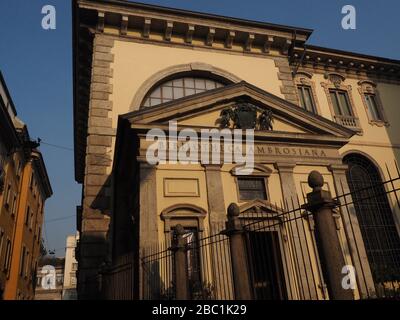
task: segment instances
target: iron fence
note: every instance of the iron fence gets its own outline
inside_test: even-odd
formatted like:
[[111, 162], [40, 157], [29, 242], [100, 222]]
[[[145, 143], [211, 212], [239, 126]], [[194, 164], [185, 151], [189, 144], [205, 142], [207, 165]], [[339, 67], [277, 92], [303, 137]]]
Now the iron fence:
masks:
[[102, 294], [102, 299], [109, 300], [131, 300], [135, 299], [134, 282], [134, 256], [131, 252], [130, 254], [123, 255], [117, 258], [114, 262], [113, 266], [105, 269], [102, 271], [98, 280], [101, 286], [100, 291]]
[[[248, 277], [251, 284], [251, 294], [254, 299], [324, 299], [326, 295], [326, 287], [324, 283], [317, 253], [316, 243], [309, 225], [310, 212], [300, 208], [285, 210], [279, 209], [277, 205], [266, 205], [257, 212], [248, 212], [240, 215], [240, 220], [244, 235], [249, 275], [242, 275]], [[189, 299], [216, 300], [230, 300], [235, 299], [235, 295], [231, 256], [237, 253], [231, 251], [229, 237], [221, 226], [217, 227], [223, 232], [202, 238], [194, 236], [192, 231], [188, 230], [185, 235], [186, 239], [186, 256]], [[176, 279], [172, 241], [146, 250], [142, 259], [142, 298], [147, 299], [175, 299]], [[285, 203], [284, 208], [295, 207], [295, 202]], [[169, 236], [174, 240], [174, 233]]]
[[[195, 233], [188, 231], [184, 236], [186, 243], [186, 275], [188, 280], [189, 298], [195, 300], [233, 299], [232, 276], [230, 265], [226, 263], [230, 259], [229, 238], [223, 234], [217, 234], [199, 239]], [[155, 299], [168, 300], [176, 298], [176, 294], [177, 278], [174, 265], [174, 256], [172, 244], [173, 244], [174, 235], [171, 231], [170, 237], [172, 241], [167, 241], [157, 246], [144, 250], [141, 261], [142, 275], [142, 298], [151, 300]]]
[[360, 293], [360, 298], [400, 298], [400, 242], [398, 222], [395, 221], [400, 217], [400, 173], [397, 165], [395, 165], [396, 171], [394, 177], [386, 165], [386, 172], [389, 179], [383, 182], [371, 184], [363, 183], [361, 188], [350, 190], [346, 189], [346, 185], [341, 182], [339, 191], [340, 195], [336, 198], [339, 204], [338, 209], [345, 228], [350, 253], [356, 272], [356, 278]]
[[[239, 224], [233, 232], [229, 223], [212, 224], [211, 236], [188, 227], [180, 238], [183, 248], [177, 245], [177, 234], [172, 231], [166, 235], [165, 241], [156, 246], [142, 250], [137, 265], [139, 270], [139, 293], [137, 298], [162, 300], [178, 299], [182, 291], [182, 283], [187, 294], [184, 298], [196, 300], [232, 300], [238, 298], [238, 288], [244, 278], [250, 285], [250, 298], [261, 300], [322, 300], [336, 298], [328, 281], [332, 273], [332, 266], [327, 265], [326, 253], [321, 246], [321, 232], [316, 232], [317, 225], [314, 212], [309, 211], [305, 194], [301, 199], [297, 197], [278, 204], [273, 204], [258, 200], [249, 210], [242, 211], [238, 217]], [[379, 184], [366, 185], [361, 188], [351, 190], [344, 179], [336, 183], [336, 198], [330, 200], [335, 204], [330, 210], [343, 261], [352, 268], [355, 281], [353, 289], [355, 299], [400, 298], [400, 240], [395, 218], [400, 212], [400, 175], [398, 169], [394, 178], [387, 172], [389, 179]], [[133, 256], [118, 263], [102, 277], [103, 291], [109, 292], [103, 297], [111, 299], [133, 299]], [[184, 255], [185, 265], [184, 272], [177, 272], [176, 252], [180, 250]], [[232, 236], [239, 234], [243, 242], [243, 248], [232, 246]], [[237, 267], [238, 256], [245, 258], [245, 266]]]
[[270, 216], [264, 212], [250, 212], [240, 215], [244, 231], [250, 273], [254, 299], [265, 300], [308, 299], [324, 299], [328, 297], [317, 252], [317, 244], [313, 232], [312, 214], [299, 205], [300, 201], [297, 197], [279, 205], [270, 205], [263, 209], [271, 212]]

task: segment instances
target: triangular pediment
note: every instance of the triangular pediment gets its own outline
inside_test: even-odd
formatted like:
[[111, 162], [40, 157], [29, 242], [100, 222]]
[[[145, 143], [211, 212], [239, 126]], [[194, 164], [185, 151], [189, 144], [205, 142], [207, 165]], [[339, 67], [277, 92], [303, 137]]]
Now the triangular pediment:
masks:
[[247, 202], [239, 207], [241, 217], [252, 218], [273, 218], [278, 216], [282, 214], [283, 210], [267, 201], [263, 200], [256, 199], [251, 201]]
[[130, 113], [123, 116], [123, 118], [129, 120], [133, 127], [136, 125], [140, 126], [147, 125], [167, 125], [169, 121], [173, 120], [177, 121], [178, 126], [196, 128], [221, 128], [221, 111], [235, 107], [235, 105], [244, 103], [255, 107], [257, 111], [257, 121], [262, 113], [267, 110], [271, 111], [273, 122], [272, 130], [256, 128], [256, 134], [271, 133], [288, 133], [294, 135], [322, 135], [349, 139], [354, 133], [353, 131], [322, 117], [306, 111], [296, 105], [245, 82], [235, 84], [198, 94], [179, 99], [156, 106], [142, 109]]

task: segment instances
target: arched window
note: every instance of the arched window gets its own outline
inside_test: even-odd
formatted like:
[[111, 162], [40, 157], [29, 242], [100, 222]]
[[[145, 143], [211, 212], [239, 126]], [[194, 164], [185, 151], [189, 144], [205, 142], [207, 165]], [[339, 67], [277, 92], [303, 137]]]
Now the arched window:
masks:
[[157, 105], [180, 98], [192, 95], [225, 86], [223, 82], [217, 80], [211, 79], [205, 77], [189, 76], [181, 77], [166, 81], [157, 86], [151, 90], [144, 100], [142, 107], [148, 107]]
[[375, 283], [381, 283], [400, 279], [400, 239], [395, 224], [392, 210], [390, 205], [378, 170], [374, 164], [364, 156], [357, 154], [350, 154], [344, 157], [344, 163], [348, 165], [347, 178], [352, 195], [356, 212], [368, 258]]

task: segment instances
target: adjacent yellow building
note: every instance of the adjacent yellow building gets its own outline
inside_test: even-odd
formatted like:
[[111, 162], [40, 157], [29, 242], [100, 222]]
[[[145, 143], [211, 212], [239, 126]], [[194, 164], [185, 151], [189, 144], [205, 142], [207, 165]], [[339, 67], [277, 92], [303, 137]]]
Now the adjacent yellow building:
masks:
[[[76, 0], [74, 4], [74, 98], [75, 178], [82, 186], [82, 202], [77, 209], [80, 238], [77, 250], [78, 271], [78, 294], [80, 298], [100, 297], [98, 277], [108, 267], [118, 264], [123, 256], [134, 255], [133, 297], [144, 298], [143, 253], [171, 242], [171, 233], [178, 223], [199, 240], [223, 230], [229, 203], [238, 203], [243, 218], [253, 213], [266, 220], [293, 206], [301, 207], [310, 188], [306, 180], [311, 170], [318, 170], [325, 180], [324, 189], [338, 196], [387, 181], [397, 174], [396, 163], [400, 158], [400, 117], [396, 106], [400, 96], [400, 61], [307, 45], [312, 30], [114, 0], [102, 1]], [[357, 285], [354, 291], [354, 298], [370, 297], [383, 280], [377, 274], [388, 265], [397, 276], [400, 271], [400, 215], [398, 199], [398, 179], [392, 191], [382, 197], [378, 191], [371, 191], [364, 207], [356, 205], [338, 210], [337, 231], [345, 261], [356, 268]], [[167, 131], [167, 143], [184, 128], [199, 135], [202, 129], [249, 128], [254, 129], [254, 172], [246, 177], [236, 175], [236, 163], [211, 164], [203, 162], [186, 164], [173, 162], [169, 153], [158, 163], [149, 163], [147, 153], [153, 141], [145, 138], [151, 129]], [[291, 281], [279, 287], [279, 298], [300, 299], [329, 299], [318, 255], [312, 221], [303, 219], [301, 233], [288, 236], [282, 228], [278, 233], [279, 246], [273, 250], [282, 262], [282, 277]], [[298, 243], [307, 248], [310, 258], [300, 263], [301, 254], [296, 252]], [[175, 131], [170, 132], [170, 121], [176, 121]], [[207, 276], [201, 275], [213, 283], [216, 276]], [[162, 283], [162, 267], [156, 267]], [[200, 252], [200, 261], [209, 261]], [[267, 287], [265, 279], [258, 283]], [[268, 124], [272, 118], [272, 129]]]
[[0, 241], [0, 299], [33, 299], [34, 293], [36, 271], [40, 250], [42, 235], [42, 227], [44, 219], [44, 208], [45, 200], [51, 196], [52, 191], [41, 153], [37, 150], [38, 144], [30, 139], [27, 127], [17, 116], [16, 110], [8, 91], [4, 80], [0, 72], [0, 134]]

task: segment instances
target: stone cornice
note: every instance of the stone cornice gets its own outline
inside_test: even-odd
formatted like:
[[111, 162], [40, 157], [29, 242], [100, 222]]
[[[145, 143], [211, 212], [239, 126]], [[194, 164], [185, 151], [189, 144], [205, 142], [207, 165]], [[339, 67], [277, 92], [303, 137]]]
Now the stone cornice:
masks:
[[33, 164], [36, 168], [35, 172], [36, 171], [40, 177], [39, 182], [41, 185], [43, 189], [45, 197], [44, 198], [46, 199], [52, 196], [53, 192], [48, 175], [44, 161], [41, 152], [36, 149], [33, 149], [31, 153], [33, 161]]
[[306, 49], [298, 47], [295, 47], [291, 59], [291, 65], [299, 70], [309, 69], [318, 70], [322, 72], [330, 71], [335, 72], [342, 72], [348, 74], [353, 74], [361, 79], [370, 77], [396, 81], [400, 80], [400, 61], [396, 60], [377, 57], [360, 54], [313, 46], [307, 46]]
[[215, 42], [226, 49], [251, 53], [253, 50], [268, 54], [271, 48], [279, 49], [282, 54], [286, 55], [292, 44], [302, 45], [311, 34], [312, 30], [233, 18], [155, 6], [121, 1], [94, 1], [82, 0], [77, 2], [80, 11], [85, 12], [85, 19], [81, 18], [79, 23], [90, 28], [94, 31], [108, 33], [109, 29], [117, 31], [120, 36], [152, 40], [154, 35], [159, 39], [162, 34], [162, 42], [180, 45], [191, 45], [196, 39], [196, 47], [201, 43], [206, 48], [213, 48]]

